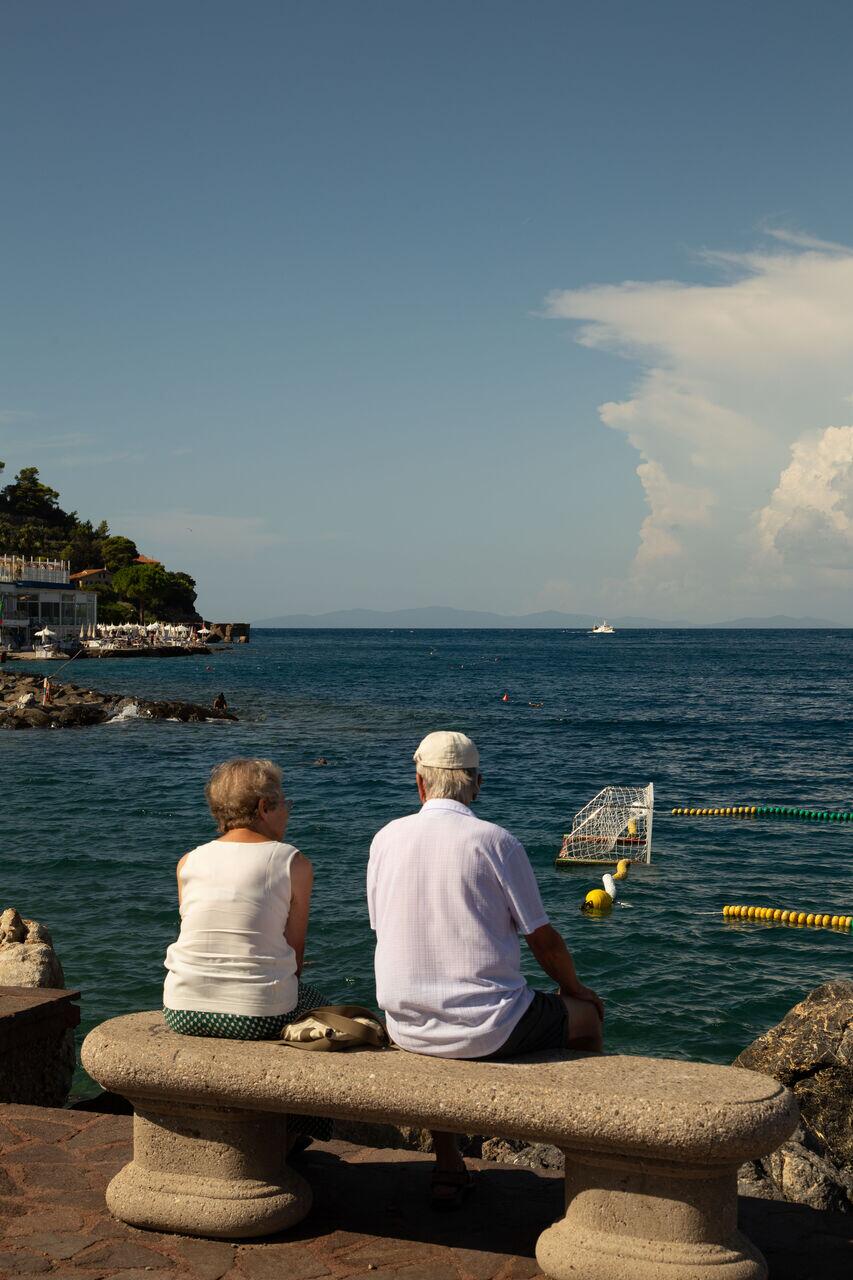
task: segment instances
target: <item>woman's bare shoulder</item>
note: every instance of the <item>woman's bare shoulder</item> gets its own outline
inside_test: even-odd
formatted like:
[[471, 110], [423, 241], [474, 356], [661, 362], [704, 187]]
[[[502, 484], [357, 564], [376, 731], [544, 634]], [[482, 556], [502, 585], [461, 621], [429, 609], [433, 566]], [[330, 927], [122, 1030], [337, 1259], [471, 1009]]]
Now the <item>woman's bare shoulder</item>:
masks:
[[313, 875], [313, 867], [311, 862], [306, 855], [296, 848], [291, 864], [291, 875], [307, 878]]

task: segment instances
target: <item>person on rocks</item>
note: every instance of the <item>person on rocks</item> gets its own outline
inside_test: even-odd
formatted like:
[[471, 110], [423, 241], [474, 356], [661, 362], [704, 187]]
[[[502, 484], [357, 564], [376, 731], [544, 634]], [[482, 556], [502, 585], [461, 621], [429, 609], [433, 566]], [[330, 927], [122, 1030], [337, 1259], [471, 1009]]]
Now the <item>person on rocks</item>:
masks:
[[[303, 1017], [312, 1009], [332, 1003], [320, 990], [301, 981], [313, 880], [312, 863], [294, 846], [284, 841], [293, 802], [284, 796], [281, 769], [268, 759], [233, 758], [213, 768], [205, 791], [220, 836], [188, 852], [177, 863], [178, 902], [181, 920], [179, 938], [166, 949], [163, 1017], [169, 1029], [180, 1034], [241, 1040], [278, 1039], [284, 1026]], [[331, 1121], [315, 1117], [290, 1117], [288, 1128], [290, 1142], [311, 1136], [326, 1140], [332, 1135]]]
[[223, 712], [227, 710], [227, 703], [224, 692], [219, 692], [215, 697], [212, 705], [215, 710]]
[[[598, 995], [579, 980], [569, 951], [545, 912], [533, 870], [522, 844], [506, 830], [476, 817], [471, 808], [482, 788], [479, 753], [473, 741], [462, 733], [439, 731], [425, 736], [414, 755], [420, 812], [394, 820], [379, 831], [372, 842], [367, 873], [367, 894], [371, 928], [376, 932], [375, 972], [378, 1003], [386, 1014], [389, 1033], [398, 1048], [428, 1055], [460, 1059], [492, 1060], [537, 1052], [568, 1049], [601, 1052], [604, 1009]], [[431, 1203], [435, 1209], [459, 1208], [471, 1187], [471, 1178], [452, 1133], [432, 1132], [436, 1164], [432, 1178]], [[543, 972], [557, 984], [556, 992], [533, 990], [522, 975], [519, 935], [523, 936]]]

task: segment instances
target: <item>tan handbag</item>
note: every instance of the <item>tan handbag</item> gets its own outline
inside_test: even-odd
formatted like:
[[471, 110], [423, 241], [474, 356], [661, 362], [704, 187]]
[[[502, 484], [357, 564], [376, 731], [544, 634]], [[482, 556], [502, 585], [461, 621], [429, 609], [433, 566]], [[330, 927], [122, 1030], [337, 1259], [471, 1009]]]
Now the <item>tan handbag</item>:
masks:
[[389, 1046], [389, 1037], [384, 1025], [370, 1009], [361, 1006], [333, 1005], [315, 1008], [297, 1021], [285, 1025], [281, 1032], [281, 1041], [286, 1045], [300, 1049], [326, 1052], [353, 1049], [383, 1049]]

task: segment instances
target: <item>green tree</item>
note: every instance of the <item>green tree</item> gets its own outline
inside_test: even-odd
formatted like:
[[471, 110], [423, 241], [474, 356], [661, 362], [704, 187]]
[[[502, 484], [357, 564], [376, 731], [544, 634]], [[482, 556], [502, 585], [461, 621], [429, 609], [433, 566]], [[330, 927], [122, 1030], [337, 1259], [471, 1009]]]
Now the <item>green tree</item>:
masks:
[[70, 516], [58, 506], [59, 492], [40, 482], [38, 469], [34, 467], [21, 469], [13, 483], [6, 486], [0, 491], [0, 511], [8, 512], [22, 521], [29, 519], [42, 521], [50, 525], [65, 524], [76, 519], [74, 513]]
[[118, 598], [130, 602], [136, 606], [138, 613], [138, 621], [144, 622], [146, 612], [153, 613], [161, 612], [167, 604], [169, 589], [169, 576], [160, 565], [138, 565], [134, 564], [120, 569], [113, 576], [113, 590]]
[[112, 573], [130, 566], [139, 554], [136, 544], [129, 538], [118, 535], [102, 537], [101, 544], [101, 563]]
[[112, 592], [103, 594], [99, 590], [98, 613], [98, 623], [120, 623], [133, 622], [137, 620], [137, 610], [135, 606], [127, 601], [117, 600]]
[[88, 568], [98, 568], [102, 566], [102, 539], [89, 520], [82, 522], [78, 522], [59, 551], [59, 558], [70, 561], [72, 573]]
[[191, 618], [195, 616], [196, 586], [195, 580], [189, 575], [181, 571], [167, 573], [167, 597], [164, 603], [168, 611], [170, 619], [175, 620], [187, 617]]

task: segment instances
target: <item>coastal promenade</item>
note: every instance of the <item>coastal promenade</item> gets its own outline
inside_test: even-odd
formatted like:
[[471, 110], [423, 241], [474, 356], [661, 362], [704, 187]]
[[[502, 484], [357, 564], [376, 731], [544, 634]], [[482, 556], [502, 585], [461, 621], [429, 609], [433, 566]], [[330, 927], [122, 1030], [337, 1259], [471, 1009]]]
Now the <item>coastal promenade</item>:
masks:
[[[9, 1105], [0, 1106], [0, 1277], [45, 1276], [47, 1280], [324, 1280], [356, 1280], [533, 1280], [541, 1274], [532, 1253], [537, 1235], [562, 1212], [562, 1172], [534, 1171], [481, 1161], [469, 1161], [478, 1173], [476, 1189], [464, 1211], [437, 1216], [426, 1205], [431, 1158], [416, 1152], [368, 1148], [341, 1141], [313, 1144], [298, 1165], [318, 1191], [310, 1216], [289, 1232], [258, 1241], [233, 1243], [136, 1230], [111, 1217], [103, 1203], [106, 1184], [131, 1157], [131, 1118], [80, 1111]], [[741, 1196], [739, 1208], [742, 1224], [768, 1260], [771, 1280], [848, 1280], [853, 1262], [853, 1217]]]

